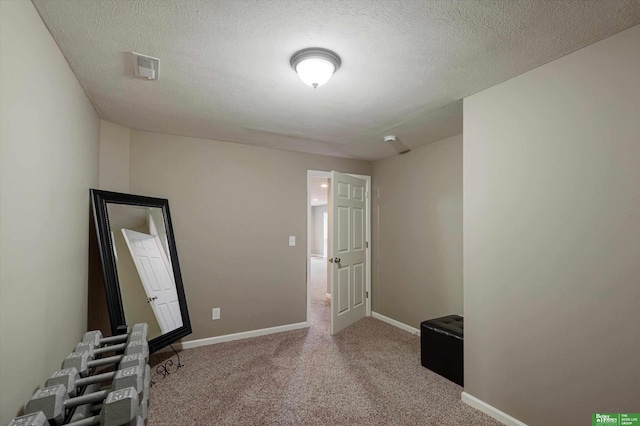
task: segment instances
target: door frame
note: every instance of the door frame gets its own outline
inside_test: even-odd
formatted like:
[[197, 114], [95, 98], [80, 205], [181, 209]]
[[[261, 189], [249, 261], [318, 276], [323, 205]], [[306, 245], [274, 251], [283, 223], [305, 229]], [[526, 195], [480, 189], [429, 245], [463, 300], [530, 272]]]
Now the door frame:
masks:
[[[306, 287], [307, 295], [307, 305], [306, 320], [310, 325], [311, 296], [311, 279], [310, 266], [311, 244], [311, 190], [310, 192], [312, 178], [319, 177], [331, 179], [331, 171], [307, 170], [307, 230], [306, 269], [306, 277], [307, 283]], [[366, 299], [366, 316], [371, 316], [371, 301], [372, 297], [371, 286], [371, 255], [372, 251], [371, 234], [371, 176], [341, 172], [366, 181], [366, 206], [367, 210], [366, 217], [366, 240], [368, 243], [366, 250], [366, 291], [368, 295]], [[329, 214], [329, 232], [330, 234], [332, 225], [330, 211]], [[331, 192], [328, 187], [328, 198], [331, 198]], [[329, 254], [325, 253], [328, 260]], [[328, 281], [332, 278], [327, 276]], [[333, 297], [330, 299], [333, 304]]]

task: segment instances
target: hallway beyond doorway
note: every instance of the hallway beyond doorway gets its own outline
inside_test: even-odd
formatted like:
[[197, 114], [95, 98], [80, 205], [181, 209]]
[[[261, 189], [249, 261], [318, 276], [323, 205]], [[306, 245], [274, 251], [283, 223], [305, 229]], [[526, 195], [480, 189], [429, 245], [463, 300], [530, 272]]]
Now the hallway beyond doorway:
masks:
[[327, 259], [323, 257], [310, 256], [310, 266], [311, 312], [311, 316], [310, 320], [312, 326], [317, 326], [321, 324], [327, 327], [327, 333], [329, 330], [328, 325], [330, 321], [330, 300], [327, 296]]

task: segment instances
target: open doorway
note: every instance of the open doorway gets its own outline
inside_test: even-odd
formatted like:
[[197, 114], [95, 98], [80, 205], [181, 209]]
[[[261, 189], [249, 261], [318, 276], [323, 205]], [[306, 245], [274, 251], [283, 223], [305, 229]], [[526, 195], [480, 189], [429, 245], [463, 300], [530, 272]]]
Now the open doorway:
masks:
[[307, 170], [307, 321], [313, 326], [325, 329], [334, 334], [363, 318], [371, 315], [371, 249], [369, 243], [371, 237], [370, 196], [371, 176]]
[[307, 256], [307, 277], [309, 293], [307, 319], [312, 323], [318, 324], [318, 317], [330, 317], [330, 295], [328, 277], [328, 239], [329, 235], [328, 208], [330, 177], [330, 172], [309, 171], [307, 188], [308, 198], [307, 202], [308, 220], [307, 241], [308, 245]]

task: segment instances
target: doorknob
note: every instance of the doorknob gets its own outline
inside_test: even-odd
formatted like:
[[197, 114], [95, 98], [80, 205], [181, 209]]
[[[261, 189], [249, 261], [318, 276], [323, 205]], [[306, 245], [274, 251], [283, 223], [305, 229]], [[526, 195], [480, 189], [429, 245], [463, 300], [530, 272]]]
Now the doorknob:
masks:
[[158, 298], [156, 295], [155, 297], [147, 298], [147, 303], [151, 303], [150, 302], [158, 299]]
[[337, 258], [331, 258], [330, 257], [329, 262], [334, 263], [340, 263], [341, 261], [341, 259], [336, 257]]

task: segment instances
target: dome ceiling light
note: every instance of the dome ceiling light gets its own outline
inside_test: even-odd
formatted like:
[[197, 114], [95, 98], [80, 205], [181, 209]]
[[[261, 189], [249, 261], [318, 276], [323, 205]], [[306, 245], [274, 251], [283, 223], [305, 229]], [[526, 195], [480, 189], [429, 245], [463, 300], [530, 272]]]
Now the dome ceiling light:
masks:
[[302, 81], [314, 89], [324, 84], [330, 79], [334, 72], [338, 70], [341, 64], [340, 58], [335, 52], [322, 48], [307, 48], [294, 53], [290, 61], [291, 66], [295, 70]]

